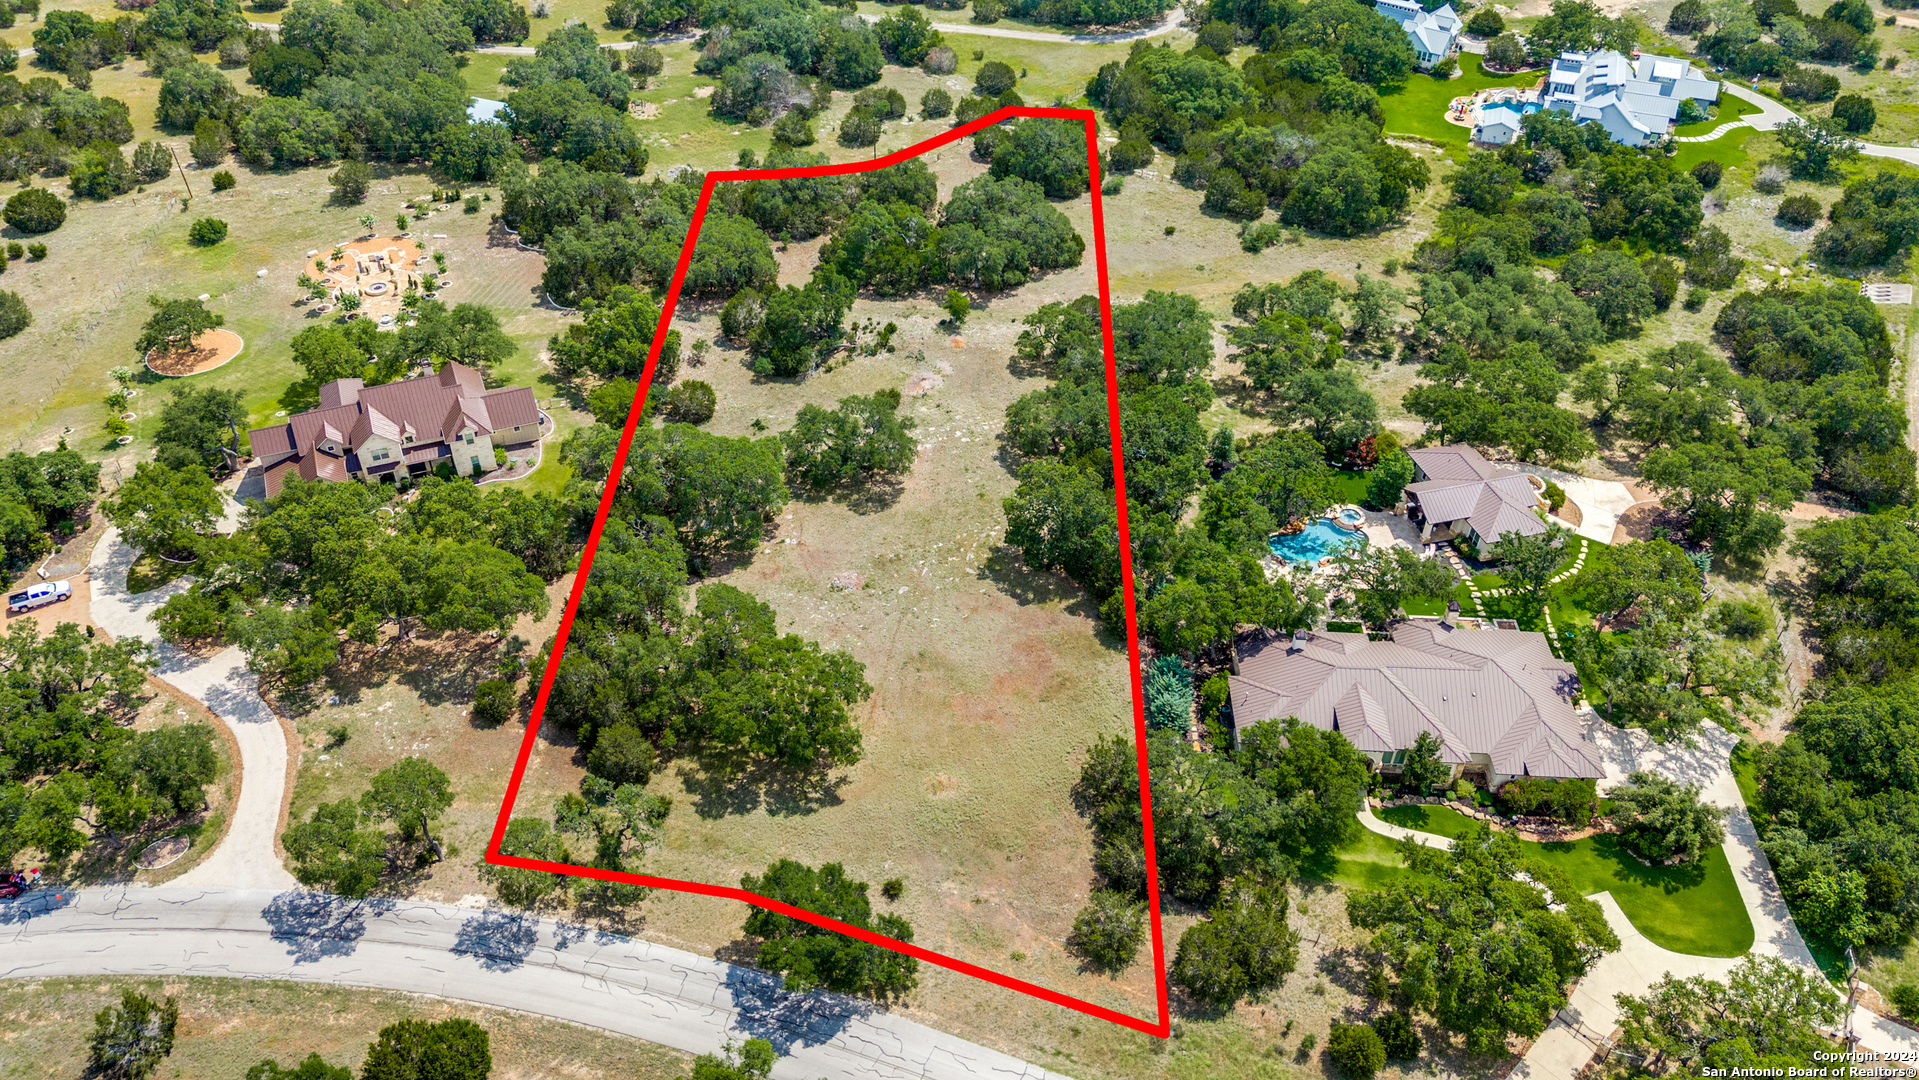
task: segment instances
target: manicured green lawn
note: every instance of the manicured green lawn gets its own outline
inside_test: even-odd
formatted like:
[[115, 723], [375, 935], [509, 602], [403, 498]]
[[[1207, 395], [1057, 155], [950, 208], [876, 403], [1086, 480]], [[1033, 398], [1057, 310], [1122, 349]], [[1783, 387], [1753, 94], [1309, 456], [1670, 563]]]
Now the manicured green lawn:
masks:
[[[1723, 849], [1715, 848], [1695, 867], [1656, 867], [1644, 865], [1624, 850], [1616, 835], [1603, 834], [1572, 842], [1556, 843], [1521, 842], [1528, 854], [1565, 871], [1583, 895], [1609, 891], [1636, 929], [1661, 948], [1692, 955], [1727, 957], [1744, 955], [1753, 945], [1754, 932]], [[1474, 822], [1448, 807], [1408, 806], [1381, 810], [1377, 816], [1394, 824], [1449, 837], [1457, 836]]]
[[1453, 98], [1468, 95], [1480, 89], [1497, 86], [1529, 86], [1538, 81], [1542, 73], [1535, 71], [1504, 75], [1496, 75], [1482, 71], [1479, 55], [1461, 54], [1459, 77], [1444, 80], [1416, 73], [1399, 87], [1380, 89], [1379, 96], [1385, 119], [1384, 128], [1388, 134], [1409, 134], [1444, 142], [1466, 144], [1471, 129], [1448, 123], [1445, 118], [1448, 106]]
[[1672, 161], [1674, 168], [1689, 172], [1692, 167], [1705, 160], [1717, 160], [1726, 168], [1736, 168], [1745, 166], [1749, 156], [1745, 145], [1748, 140], [1760, 133], [1749, 127], [1738, 129], [1709, 142], [1679, 144]]
[[1353, 840], [1331, 855], [1307, 858], [1300, 864], [1300, 873], [1304, 878], [1335, 884], [1350, 890], [1366, 890], [1380, 887], [1408, 873], [1398, 854], [1396, 842], [1363, 828]]
[[1675, 137], [1690, 137], [1706, 134], [1720, 126], [1762, 111], [1759, 106], [1728, 93], [1722, 93], [1716, 117], [1701, 122], [1680, 126], [1674, 130]]
[[[1476, 606], [1466, 585], [1462, 581], [1456, 594], [1464, 615], [1516, 620], [1521, 629], [1544, 631], [1547, 625], [1541, 612], [1511, 595], [1486, 598]], [[1548, 588], [1547, 601], [1556, 629], [1591, 629], [1594, 615], [1583, 607], [1573, 593], [1570, 579]], [[1573, 535], [1568, 538], [1567, 556], [1554, 573], [1562, 573], [1584, 552], [1589, 560], [1598, 543], [1585, 537]], [[1505, 578], [1497, 573], [1482, 573], [1473, 579], [1483, 593], [1506, 586]]]
[[1332, 470], [1342, 502], [1363, 505], [1368, 488], [1368, 474], [1362, 471], [1342, 470]]

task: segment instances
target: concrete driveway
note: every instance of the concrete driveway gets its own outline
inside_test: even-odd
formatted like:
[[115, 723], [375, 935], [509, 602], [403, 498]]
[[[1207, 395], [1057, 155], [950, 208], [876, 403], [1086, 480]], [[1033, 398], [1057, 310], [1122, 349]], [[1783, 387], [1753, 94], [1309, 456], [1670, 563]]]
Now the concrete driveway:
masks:
[[1521, 471], [1555, 483], [1566, 492], [1568, 500], [1579, 507], [1583, 522], [1573, 530], [1580, 535], [1597, 543], [1611, 544], [1618, 518], [1637, 501], [1630, 489], [1622, 482], [1596, 479], [1536, 465], [1521, 464], [1513, 467]]
[[[1633, 771], [1649, 771], [1683, 783], [1700, 785], [1703, 800], [1726, 809], [1726, 854], [1756, 937], [1750, 953], [1775, 956], [1817, 971], [1816, 964], [1785, 903], [1731, 770], [1730, 753], [1738, 738], [1711, 725], [1690, 745], [1657, 745], [1642, 731], [1621, 729], [1595, 719], [1594, 732], [1605, 760], [1606, 776], [1598, 785], [1602, 793], [1620, 785]], [[1578, 983], [1567, 1006], [1528, 1051], [1511, 1075], [1516, 1080], [1572, 1080], [1589, 1061], [1602, 1041], [1618, 1026], [1617, 994], [1643, 994], [1663, 976], [1725, 978], [1740, 959], [1691, 956], [1666, 950], [1650, 942], [1630, 921], [1609, 892], [1593, 894], [1622, 943], [1620, 949], [1601, 958]], [[1919, 1052], [1919, 1035], [1858, 1006], [1850, 1018], [1861, 1049], [1888, 1055]], [[1409, 835], [1428, 846], [1449, 847], [1447, 839], [1391, 825], [1363, 809], [1359, 815], [1365, 828], [1392, 838]]]
[[92, 621], [116, 640], [139, 639], [152, 645], [155, 675], [206, 705], [231, 731], [240, 749], [240, 792], [226, 836], [204, 861], [172, 884], [195, 887], [280, 890], [298, 886], [276, 852], [275, 842], [287, 791], [289, 748], [280, 721], [259, 695], [257, 678], [247, 669], [243, 653], [233, 646], [203, 659], [162, 642], [151, 617], [168, 598], [186, 590], [192, 582], [184, 577], [145, 593], [131, 594], [127, 587], [127, 574], [138, 553], [120, 541], [119, 530], [111, 529], [94, 546], [90, 568]]

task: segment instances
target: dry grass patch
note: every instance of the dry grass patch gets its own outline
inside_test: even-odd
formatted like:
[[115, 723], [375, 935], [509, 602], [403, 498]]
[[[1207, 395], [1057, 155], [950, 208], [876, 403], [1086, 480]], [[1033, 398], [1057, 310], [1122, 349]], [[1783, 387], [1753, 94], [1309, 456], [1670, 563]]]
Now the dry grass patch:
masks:
[[177, 998], [181, 1012], [174, 1050], [153, 1075], [160, 1080], [237, 1078], [266, 1057], [290, 1067], [315, 1051], [331, 1064], [356, 1067], [381, 1027], [408, 1018], [431, 1022], [455, 1017], [473, 1020], [488, 1031], [494, 1080], [564, 1077], [574, 1080], [662, 1080], [686, 1076], [691, 1056], [649, 1043], [559, 1021], [419, 995], [278, 981], [200, 978], [76, 977], [0, 981], [0, 1043], [7, 1051], [0, 1059], [0, 1075], [9, 1078], [66, 1078], [86, 1074], [86, 1046], [96, 1012], [119, 1001], [122, 990]]

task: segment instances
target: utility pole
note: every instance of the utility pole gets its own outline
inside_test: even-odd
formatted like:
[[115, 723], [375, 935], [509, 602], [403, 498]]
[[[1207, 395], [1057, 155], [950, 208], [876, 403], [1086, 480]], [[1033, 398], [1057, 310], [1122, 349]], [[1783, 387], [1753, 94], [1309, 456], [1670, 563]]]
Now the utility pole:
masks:
[[174, 162], [182, 178], [183, 184], [186, 189], [186, 198], [183, 204], [183, 212], [189, 207], [192, 197], [191, 188], [183, 165], [179, 160], [176, 152], [171, 144], [166, 144], [168, 151]]

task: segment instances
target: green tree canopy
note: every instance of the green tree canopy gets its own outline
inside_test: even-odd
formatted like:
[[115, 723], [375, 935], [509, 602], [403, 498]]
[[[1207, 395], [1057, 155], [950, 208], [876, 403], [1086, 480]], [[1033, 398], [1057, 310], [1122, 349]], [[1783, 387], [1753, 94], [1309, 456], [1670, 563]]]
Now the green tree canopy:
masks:
[[1579, 894], [1561, 870], [1525, 857], [1516, 837], [1474, 824], [1454, 838], [1451, 850], [1424, 848], [1405, 839], [1399, 853], [1412, 873], [1379, 889], [1357, 893], [1348, 899], [1348, 917], [1355, 928], [1374, 932], [1369, 946], [1378, 954], [1397, 993], [1447, 1031], [1464, 1036], [1470, 1052], [1501, 1054], [1509, 1036], [1536, 1037], [1567, 1001], [1565, 988], [1601, 955], [1620, 946], [1598, 905]]
[[[918, 960], [763, 908], [750, 909], [742, 933], [762, 939], [758, 957], [759, 966], [782, 975], [789, 990], [804, 991], [819, 987], [844, 993], [856, 993], [884, 1000], [903, 996], [917, 985]], [[784, 858], [770, 865], [762, 876], [742, 876], [741, 889], [900, 941], [912, 942], [914, 932], [908, 921], [894, 914], [873, 915], [865, 883], [849, 879], [842, 864], [828, 863], [816, 869]]]

